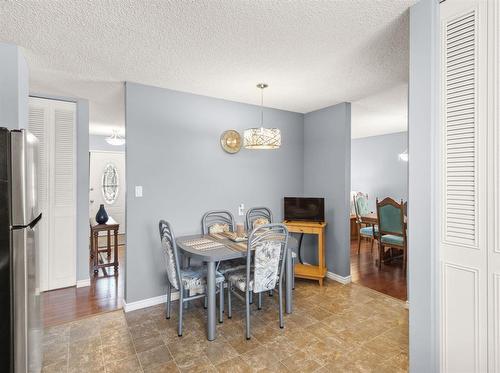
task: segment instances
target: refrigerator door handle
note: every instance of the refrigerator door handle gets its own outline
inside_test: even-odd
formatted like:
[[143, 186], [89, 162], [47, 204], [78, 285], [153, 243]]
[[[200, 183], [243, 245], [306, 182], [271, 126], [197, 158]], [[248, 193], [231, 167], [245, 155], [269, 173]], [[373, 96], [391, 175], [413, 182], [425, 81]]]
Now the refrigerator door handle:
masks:
[[42, 218], [42, 213], [41, 213], [27, 226], [31, 229], [35, 229], [34, 228], [39, 222]]

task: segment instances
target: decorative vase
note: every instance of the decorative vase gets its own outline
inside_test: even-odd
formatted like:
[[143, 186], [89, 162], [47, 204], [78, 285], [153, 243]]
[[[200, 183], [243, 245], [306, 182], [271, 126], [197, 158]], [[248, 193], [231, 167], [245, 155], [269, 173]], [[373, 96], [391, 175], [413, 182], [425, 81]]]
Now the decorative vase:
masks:
[[108, 215], [104, 207], [104, 204], [100, 204], [100, 207], [96, 215], [95, 219], [98, 224], [105, 224], [108, 220]]

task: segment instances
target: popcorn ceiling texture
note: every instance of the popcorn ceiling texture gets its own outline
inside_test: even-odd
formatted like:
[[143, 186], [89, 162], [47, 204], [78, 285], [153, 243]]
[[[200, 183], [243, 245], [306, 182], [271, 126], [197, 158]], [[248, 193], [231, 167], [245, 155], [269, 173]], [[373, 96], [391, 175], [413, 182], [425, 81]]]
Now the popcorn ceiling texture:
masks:
[[123, 81], [130, 81], [258, 105], [260, 97], [255, 84], [263, 80], [270, 85], [265, 96], [266, 106], [303, 113], [345, 101], [355, 101], [408, 82], [408, 9], [416, 0], [275, 1], [224, 1], [202, 0], [194, 2], [180, 1], [140, 1], [136, 0], [94, 1], [47, 0], [43, 1], [0, 1], [0, 41], [14, 43], [24, 47], [30, 69], [31, 91], [83, 97], [90, 99], [91, 126], [124, 126]]

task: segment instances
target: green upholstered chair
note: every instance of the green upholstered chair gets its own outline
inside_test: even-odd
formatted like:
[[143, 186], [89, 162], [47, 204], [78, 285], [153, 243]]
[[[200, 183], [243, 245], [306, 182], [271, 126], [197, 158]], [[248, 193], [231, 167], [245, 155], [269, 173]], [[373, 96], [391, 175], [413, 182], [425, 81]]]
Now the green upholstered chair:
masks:
[[353, 195], [353, 202], [356, 218], [356, 222], [359, 230], [358, 235], [358, 256], [360, 253], [361, 239], [365, 238], [371, 241], [371, 250], [373, 253], [373, 244], [377, 237], [378, 229], [377, 225], [370, 224], [363, 222], [362, 216], [366, 215], [371, 213], [368, 206], [368, 195], [362, 192], [358, 192]]
[[383, 255], [386, 247], [393, 247], [403, 249], [403, 269], [406, 274], [407, 250], [407, 242], [405, 222], [404, 205], [403, 200], [399, 203], [388, 197], [380, 201], [376, 200], [377, 208], [378, 225], [379, 235], [379, 268], [381, 268]]

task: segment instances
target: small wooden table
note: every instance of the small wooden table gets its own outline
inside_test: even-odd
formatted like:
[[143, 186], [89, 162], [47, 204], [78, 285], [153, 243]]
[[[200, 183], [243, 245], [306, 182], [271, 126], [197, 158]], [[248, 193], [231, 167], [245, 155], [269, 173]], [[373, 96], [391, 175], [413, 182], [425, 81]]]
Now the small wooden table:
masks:
[[327, 224], [326, 222], [314, 222], [292, 221], [283, 221], [290, 233], [297, 233], [314, 234], [318, 236], [318, 265], [311, 265], [299, 263], [295, 264], [295, 277], [309, 279], [318, 281], [321, 287], [323, 285], [323, 281], [327, 271], [325, 260], [325, 237], [324, 239], [325, 228]]
[[[118, 274], [118, 268], [119, 264], [118, 259], [118, 239], [119, 225], [111, 216], [105, 224], [97, 224], [93, 218], [90, 223], [91, 237], [91, 257], [93, 260], [93, 269], [94, 273], [98, 273], [98, 269], [113, 266], [115, 275]], [[99, 237], [99, 232], [107, 232], [107, 248], [99, 249], [98, 239]], [[107, 253], [107, 263], [99, 264], [99, 253]], [[112, 230], [114, 237], [114, 248], [113, 262], [110, 262], [111, 258], [111, 234]]]

